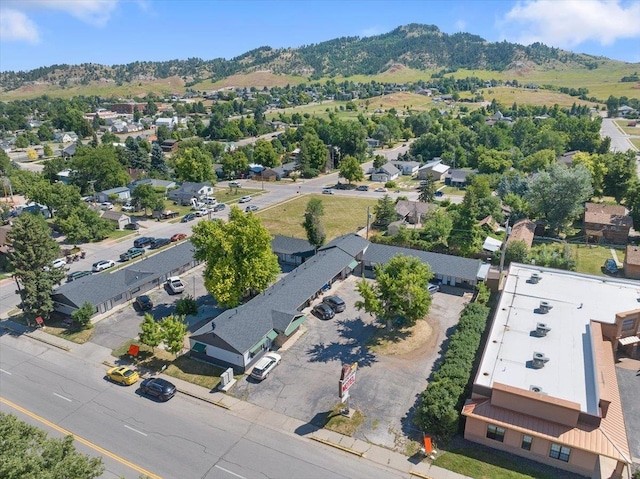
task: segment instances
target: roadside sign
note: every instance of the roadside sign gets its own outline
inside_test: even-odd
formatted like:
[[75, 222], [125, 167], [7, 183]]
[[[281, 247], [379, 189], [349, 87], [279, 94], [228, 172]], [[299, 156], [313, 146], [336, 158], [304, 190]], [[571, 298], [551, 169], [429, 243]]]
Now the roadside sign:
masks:
[[357, 362], [350, 365], [348, 364], [343, 365], [341, 372], [341, 378], [339, 382], [339, 397], [344, 401], [348, 396], [348, 392], [355, 382], [356, 378], [356, 374], [358, 366]]

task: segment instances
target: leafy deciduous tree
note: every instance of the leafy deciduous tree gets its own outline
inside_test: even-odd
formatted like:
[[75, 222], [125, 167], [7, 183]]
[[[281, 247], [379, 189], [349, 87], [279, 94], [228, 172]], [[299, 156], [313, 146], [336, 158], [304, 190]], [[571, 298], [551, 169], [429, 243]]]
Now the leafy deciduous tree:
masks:
[[339, 172], [341, 177], [345, 178], [348, 182], [350, 184], [355, 181], [362, 181], [364, 178], [364, 173], [361, 165], [359, 161], [356, 157], [349, 155], [345, 155], [340, 162], [339, 167]]
[[150, 347], [154, 350], [164, 339], [164, 335], [161, 323], [157, 322], [150, 313], [145, 313], [143, 321], [140, 326], [141, 330], [139, 334], [139, 341]]
[[163, 318], [160, 324], [162, 335], [167, 351], [176, 356], [184, 347], [184, 341], [187, 331], [187, 326], [182, 316], [174, 315], [170, 315]]

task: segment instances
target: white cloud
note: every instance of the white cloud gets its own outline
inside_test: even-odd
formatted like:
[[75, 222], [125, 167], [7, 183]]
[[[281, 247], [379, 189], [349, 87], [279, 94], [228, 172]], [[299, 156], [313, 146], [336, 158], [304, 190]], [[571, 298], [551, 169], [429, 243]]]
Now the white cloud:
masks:
[[464, 32], [467, 26], [466, 20], [458, 19], [455, 23], [454, 25], [456, 32]]
[[385, 33], [385, 31], [379, 27], [374, 26], [363, 30], [360, 34], [359, 36], [364, 37], [368, 37], [378, 35], [384, 33]]
[[109, 19], [119, 0], [31, 0], [27, 2], [22, 1], [18, 4], [25, 9], [50, 10], [56, 10], [67, 13], [84, 22], [96, 26], [104, 26]]
[[562, 0], [531, 0], [517, 3], [498, 24], [504, 38], [524, 44], [530, 44], [537, 41], [550, 45], [565, 48], [571, 48], [587, 41], [596, 41], [603, 45], [611, 45], [619, 39], [640, 37], [640, 2], [624, 3], [618, 0]]
[[26, 41], [36, 45], [39, 41], [39, 34], [38, 29], [34, 22], [27, 17], [24, 13], [10, 8], [2, 8], [0, 11], [0, 40], [5, 41]]

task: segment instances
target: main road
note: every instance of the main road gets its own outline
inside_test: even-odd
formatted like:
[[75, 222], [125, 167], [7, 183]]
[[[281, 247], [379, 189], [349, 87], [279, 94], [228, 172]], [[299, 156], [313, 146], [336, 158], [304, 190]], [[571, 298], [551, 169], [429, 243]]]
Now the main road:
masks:
[[343, 452], [333, 450], [296, 434], [275, 430], [260, 423], [260, 418], [250, 420], [232, 415], [212, 405], [179, 394], [166, 403], [159, 403], [138, 394], [136, 386], [124, 387], [107, 382], [104, 378], [105, 368], [73, 354], [47, 347], [28, 338], [0, 334], [0, 411], [13, 414], [56, 435], [69, 432], [79, 437], [75, 444], [82, 453], [103, 457], [106, 468], [104, 478], [137, 478], [141, 475], [166, 478], [236, 479], [293, 478], [304, 477], [308, 479], [371, 479], [408, 476], [397, 471]]
[[[326, 187], [335, 185], [338, 181], [338, 172], [306, 180], [299, 180], [295, 183], [289, 182], [265, 182], [242, 180], [243, 188], [254, 189], [256, 193], [250, 203], [255, 205], [262, 209], [275, 205], [300, 195], [309, 194], [318, 194]], [[82, 248], [86, 251], [86, 258], [68, 265], [70, 271], [90, 270], [93, 263], [100, 260], [118, 260], [120, 254], [130, 248], [135, 238], [132, 234], [130, 240], [118, 241], [105, 241], [98, 243], [83, 244]], [[189, 223], [182, 223], [158, 222], [147, 220], [140, 223], [142, 227], [139, 231], [140, 236], [169, 237], [176, 233], [187, 232], [199, 220]], [[15, 281], [11, 280], [2, 280], [0, 284], [0, 317], [6, 317], [9, 312], [17, 307], [20, 302]], [[380, 198], [384, 194], [371, 191], [365, 192], [350, 190], [334, 190], [336, 195], [342, 195], [346, 197], [365, 197]], [[398, 154], [408, 151], [408, 144], [394, 148], [375, 151], [390, 159], [397, 158]], [[227, 218], [229, 209], [221, 212], [212, 213], [211, 218]], [[401, 193], [411, 199], [417, 199], [418, 194], [415, 190]], [[371, 161], [363, 165], [366, 172], [372, 165]], [[395, 197], [401, 194], [392, 192], [390, 196]], [[362, 217], [367, 217], [364, 211]]]

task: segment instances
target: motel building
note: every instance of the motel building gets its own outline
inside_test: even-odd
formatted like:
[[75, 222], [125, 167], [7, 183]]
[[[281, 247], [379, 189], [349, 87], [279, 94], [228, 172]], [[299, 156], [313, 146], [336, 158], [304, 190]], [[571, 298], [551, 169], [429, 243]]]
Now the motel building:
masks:
[[530, 265], [512, 264], [509, 269], [470, 396], [461, 412], [465, 417], [465, 438], [472, 441], [591, 478], [629, 478], [631, 459], [615, 368], [615, 355], [621, 353], [637, 359], [640, 328], [640, 289], [637, 281], [580, 274]]

